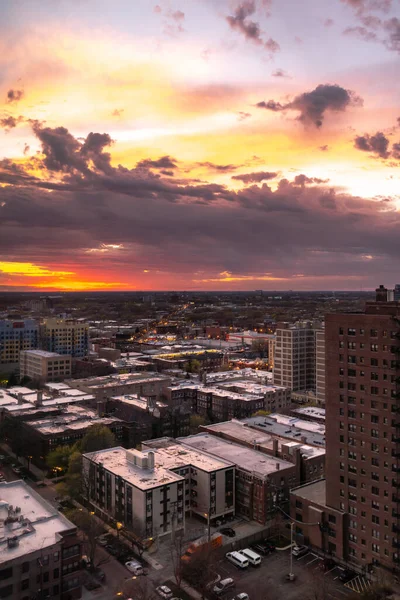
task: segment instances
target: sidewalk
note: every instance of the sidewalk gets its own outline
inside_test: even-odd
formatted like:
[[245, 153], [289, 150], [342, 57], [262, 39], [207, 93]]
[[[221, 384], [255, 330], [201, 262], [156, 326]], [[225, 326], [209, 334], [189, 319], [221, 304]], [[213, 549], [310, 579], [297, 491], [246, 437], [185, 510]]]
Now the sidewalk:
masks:
[[[28, 467], [28, 460], [24, 457], [18, 457], [6, 443], [2, 443], [0, 446], [1, 449], [17, 461], [21, 462], [27, 469]], [[45, 475], [43, 471], [37, 467], [31, 462], [29, 466], [29, 471], [33, 473], [37, 478], [39, 480], [44, 481], [48, 483], [52, 481], [47, 479], [43, 476]]]

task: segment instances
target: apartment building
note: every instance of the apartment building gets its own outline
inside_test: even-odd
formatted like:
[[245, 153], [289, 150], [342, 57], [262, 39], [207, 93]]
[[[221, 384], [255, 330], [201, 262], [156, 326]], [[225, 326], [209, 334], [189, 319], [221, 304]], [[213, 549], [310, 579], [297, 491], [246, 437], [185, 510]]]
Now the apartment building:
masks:
[[274, 512], [275, 505], [278, 499], [282, 507], [287, 504], [289, 497], [289, 491], [299, 480], [299, 463], [294, 464], [286, 460], [270, 456], [260, 452], [225, 440], [207, 433], [203, 433], [187, 437], [180, 440], [184, 445], [200, 452], [206, 452], [214, 457], [235, 464], [235, 508], [236, 514], [263, 524], [267, 523]]
[[14, 600], [31, 600], [36, 598], [58, 600], [75, 600], [81, 598], [81, 541], [77, 534], [77, 528], [52, 506], [23, 481], [0, 483], [0, 515], [1, 531], [0, 562], [0, 598]]
[[274, 368], [275, 346], [276, 348], [276, 335], [271, 335], [268, 339], [268, 360], [269, 368], [272, 369]]
[[126, 450], [120, 447], [83, 455], [84, 477], [88, 477], [91, 503], [105, 518], [118, 520], [137, 535], [144, 538], [169, 535], [175, 530], [185, 529], [185, 512], [189, 509], [203, 517], [215, 518], [228, 512], [234, 513], [234, 466], [203, 453], [194, 452], [190, 449], [175, 443], [174, 440], [164, 438], [159, 440], [153, 440], [143, 445], [143, 450]]
[[171, 383], [171, 378], [163, 375], [148, 373], [130, 373], [126, 374], [116, 374], [103, 377], [92, 377], [81, 379], [72, 379], [67, 382], [72, 387], [93, 395], [98, 402], [112, 397], [128, 394], [137, 394], [155, 401], [159, 399], [167, 388]]
[[315, 331], [314, 324], [310, 322], [300, 322], [293, 325], [286, 323], [279, 323], [276, 332], [276, 340], [274, 362], [274, 384], [280, 386], [287, 387], [294, 391], [315, 389]]
[[39, 338], [39, 327], [37, 321], [30, 319], [16, 321], [10, 320], [4, 320], [0, 321], [0, 371], [6, 371], [9, 369], [15, 369], [18, 365], [21, 351], [38, 348]]
[[316, 397], [316, 401], [318, 406], [325, 406], [325, 390], [326, 392], [325, 383], [325, 331], [323, 328], [315, 331], [316, 360], [316, 379], [315, 383]]
[[[326, 479], [325, 490], [315, 490], [312, 483], [305, 494], [309, 497], [305, 504], [318, 503], [318, 496], [323, 498], [329, 552], [360, 569], [370, 569], [379, 566], [391, 571], [399, 569], [400, 527], [400, 441], [399, 428], [400, 368], [399, 354], [400, 324], [400, 304], [389, 300], [390, 296], [382, 285], [377, 291], [377, 302], [367, 302], [364, 313], [333, 314], [326, 316]], [[293, 502], [304, 501], [304, 493], [302, 489], [293, 492]], [[311, 540], [310, 533], [305, 526], [304, 537]], [[311, 521], [307, 506], [304, 521]]]
[[40, 328], [40, 344], [43, 349], [51, 352], [55, 352], [64, 355], [69, 355], [73, 358], [81, 358], [87, 356], [89, 352], [89, 328], [86, 323], [72, 319], [47, 318], [43, 322]]
[[288, 407], [291, 405], [291, 389], [282, 387], [275, 385], [264, 385], [252, 382], [242, 381], [232, 381], [234, 382], [222, 383], [217, 386], [221, 389], [232, 391], [239, 394], [252, 394], [257, 397], [263, 397], [264, 401], [261, 409], [270, 412], [275, 412]]
[[66, 355], [59, 354], [42, 350], [24, 350], [20, 352], [20, 377], [28, 377], [36, 382], [41, 384], [50, 381], [60, 381], [71, 376], [71, 357]]

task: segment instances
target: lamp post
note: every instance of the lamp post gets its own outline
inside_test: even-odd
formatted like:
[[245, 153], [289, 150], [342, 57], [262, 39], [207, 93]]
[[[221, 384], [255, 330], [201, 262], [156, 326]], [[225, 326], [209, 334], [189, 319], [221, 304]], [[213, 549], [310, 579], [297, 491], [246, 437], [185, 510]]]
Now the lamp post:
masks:
[[209, 513], [204, 513], [204, 516], [207, 520], [207, 534], [208, 542], [210, 542], [211, 538], [211, 532], [210, 517], [210, 513], [208, 512]]
[[119, 522], [116, 522], [117, 535], [117, 539], [119, 539], [119, 533], [123, 526], [123, 523]]
[[296, 522], [292, 521], [290, 529], [291, 529], [291, 535], [290, 554], [290, 565], [289, 580], [292, 581], [294, 580], [295, 576], [293, 572], [293, 531], [295, 523]]

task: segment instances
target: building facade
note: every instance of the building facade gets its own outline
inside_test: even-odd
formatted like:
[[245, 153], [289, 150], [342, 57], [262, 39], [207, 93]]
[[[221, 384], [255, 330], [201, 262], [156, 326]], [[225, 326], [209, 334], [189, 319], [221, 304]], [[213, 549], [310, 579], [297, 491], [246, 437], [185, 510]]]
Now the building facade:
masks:
[[7, 370], [7, 368], [14, 368], [18, 366], [21, 351], [26, 350], [34, 349], [38, 348], [39, 338], [39, 327], [37, 321], [30, 319], [16, 321], [8, 320], [0, 321], [0, 370]]
[[81, 358], [88, 355], [89, 349], [89, 329], [87, 324], [83, 322], [70, 319], [47, 318], [41, 326], [41, 347], [45, 350], [58, 353], [64, 355], [69, 355], [74, 358]]
[[325, 334], [325, 329], [319, 329], [315, 331], [316, 353], [316, 401], [318, 406], [324, 406], [325, 404]]
[[315, 330], [312, 322], [301, 322], [294, 325], [290, 325], [286, 323], [281, 323], [276, 331], [276, 341], [274, 363], [274, 384], [280, 386], [287, 387], [294, 391], [315, 389]]
[[39, 383], [44, 383], [48, 381], [61, 381], [66, 378], [71, 376], [71, 357], [41, 350], [24, 350], [20, 352], [20, 378], [25, 376]]
[[[328, 511], [327, 538], [325, 545], [331, 554], [361, 570], [367, 571], [379, 567], [391, 572], [399, 570], [400, 545], [400, 426], [398, 417], [400, 394], [400, 306], [398, 302], [388, 301], [386, 291], [382, 286], [377, 291], [377, 302], [367, 302], [364, 313], [330, 314], [326, 318], [326, 479], [323, 503]], [[293, 503], [305, 494], [301, 489], [293, 492]], [[332, 516], [329, 520], [329, 511], [336, 511], [337, 527]], [[311, 501], [318, 504], [318, 494], [312, 493]], [[309, 521], [310, 514], [305, 513], [305, 520]]]

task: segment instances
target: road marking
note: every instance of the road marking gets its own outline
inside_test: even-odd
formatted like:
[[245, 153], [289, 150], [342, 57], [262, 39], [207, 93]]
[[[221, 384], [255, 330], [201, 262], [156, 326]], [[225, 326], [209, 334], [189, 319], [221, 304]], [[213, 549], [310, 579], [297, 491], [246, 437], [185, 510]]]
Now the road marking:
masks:
[[324, 573], [324, 575], [328, 575], [327, 574], [332, 572], [332, 571], [336, 569], [336, 566], [333, 567], [329, 570]]
[[308, 552], [307, 554], [305, 554], [302, 556], [297, 558], [296, 560], [298, 561], [302, 560], [302, 559], [307, 557], [309, 554]]
[[319, 561], [320, 560], [319, 557], [316, 557], [307, 563], [305, 564], [309, 565], [313, 564], [315, 561]]

